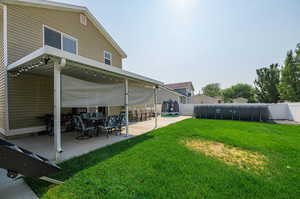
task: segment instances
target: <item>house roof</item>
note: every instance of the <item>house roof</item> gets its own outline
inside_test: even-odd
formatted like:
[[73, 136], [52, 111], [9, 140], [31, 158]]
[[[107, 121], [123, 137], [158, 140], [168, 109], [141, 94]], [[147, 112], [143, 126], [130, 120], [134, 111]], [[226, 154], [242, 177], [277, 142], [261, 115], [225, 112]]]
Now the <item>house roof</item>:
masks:
[[221, 98], [219, 97], [213, 97], [202, 94], [198, 94], [194, 96], [193, 97], [197, 98], [195, 97], [208, 99], [214, 100], [218, 100]]
[[122, 57], [123, 58], [127, 58], [126, 54], [117, 43], [104, 28], [100, 23], [93, 15], [89, 10], [89, 9], [83, 6], [80, 6], [52, 1], [44, 0], [0, 0], [0, 3], [10, 4], [28, 6], [44, 8], [59, 10], [68, 11], [73, 11], [81, 13], [84, 13], [87, 17], [103, 35], [118, 52]]
[[241, 97], [239, 97], [231, 100], [235, 103], [247, 103], [248, 101], [248, 99]]
[[165, 86], [166, 85], [161, 85], [160, 88], [168, 91], [169, 92], [170, 92], [181, 97], [185, 97], [186, 96], [172, 89]]
[[191, 82], [182, 82], [178, 83], [166, 84], [165, 86], [172, 89], [186, 88], [190, 86], [191, 86], [194, 91], [193, 83]]

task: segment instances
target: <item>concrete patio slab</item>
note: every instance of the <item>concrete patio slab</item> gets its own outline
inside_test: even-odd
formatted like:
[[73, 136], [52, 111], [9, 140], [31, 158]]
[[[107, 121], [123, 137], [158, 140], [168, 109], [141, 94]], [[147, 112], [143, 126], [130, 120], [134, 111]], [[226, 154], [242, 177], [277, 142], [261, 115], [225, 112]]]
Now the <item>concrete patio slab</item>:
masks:
[[[62, 143], [63, 153], [61, 154], [60, 161], [64, 161], [77, 156], [81, 155], [117, 142], [131, 138], [135, 136], [143, 134], [155, 129], [154, 128], [154, 124], [155, 120], [153, 119], [151, 120], [134, 123], [129, 125], [129, 136], [125, 138], [125, 130], [122, 131], [122, 135], [118, 136], [113, 135], [108, 137], [104, 135], [99, 136], [84, 140], [76, 140], [77, 132], [62, 133]], [[16, 144], [19, 146], [36, 153], [51, 160], [55, 160], [54, 140], [53, 136], [49, 136], [45, 135], [41, 136], [35, 135], [11, 140], [9, 141]], [[179, 121], [189, 118], [185, 116], [180, 116], [178, 117], [169, 118], [159, 117], [158, 120], [158, 128], [160, 128]]]

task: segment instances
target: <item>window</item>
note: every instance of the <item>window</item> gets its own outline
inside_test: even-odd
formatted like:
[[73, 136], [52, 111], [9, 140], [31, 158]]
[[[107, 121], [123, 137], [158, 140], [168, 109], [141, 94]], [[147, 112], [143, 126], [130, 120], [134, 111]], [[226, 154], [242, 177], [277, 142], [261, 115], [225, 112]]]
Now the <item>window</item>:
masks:
[[45, 45], [46, 45], [56, 48], [61, 49], [61, 34], [57, 32], [45, 27], [44, 30], [44, 39], [45, 37], [44, 41]]
[[67, 34], [56, 31], [47, 27], [44, 27], [44, 45], [46, 45], [62, 50], [73, 54], [77, 54], [77, 40], [67, 35]]
[[68, 52], [71, 53], [76, 54], [77, 50], [76, 40], [73, 39], [66, 36], [63, 36], [63, 50]]
[[104, 63], [108, 65], [111, 65], [112, 63], [112, 54], [110, 52], [104, 51]]

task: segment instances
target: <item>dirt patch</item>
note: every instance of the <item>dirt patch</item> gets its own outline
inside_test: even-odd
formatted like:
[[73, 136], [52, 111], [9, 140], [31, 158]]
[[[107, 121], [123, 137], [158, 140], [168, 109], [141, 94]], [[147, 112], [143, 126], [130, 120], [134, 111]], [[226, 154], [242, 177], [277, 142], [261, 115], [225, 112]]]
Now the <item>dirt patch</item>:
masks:
[[190, 149], [204, 154], [211, 157], [215, 158], [223, 162], [228, 165], [235, 166], [239, 167], [239, 168], [248, 170], [261, 171], [265, 169], [267, 164], [268, 160], [265, 156], [258, 153], [240, 149], [240, 148], [229, 146], [219, 142], [201, 140], [197, 139], [198, 140], [188, 140], [184, 142], [185, 146]]

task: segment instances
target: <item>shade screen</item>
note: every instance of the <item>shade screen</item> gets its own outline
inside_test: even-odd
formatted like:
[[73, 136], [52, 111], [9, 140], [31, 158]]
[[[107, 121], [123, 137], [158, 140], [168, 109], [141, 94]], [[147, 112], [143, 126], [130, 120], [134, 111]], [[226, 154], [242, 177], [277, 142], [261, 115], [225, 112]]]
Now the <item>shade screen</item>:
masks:
[[[103, 84], [86, 81], [75, 78], [68, 76], [62, 75], [62, 107], [86, 107], [109, 106], [124, 106], [125, 102], [125, 83], [117, 83]], [[129, 83], [129, 105], [153, 104], [154, 98], [154, 93], [153, 88], [149, 87], [139, 86], [133, 83]]]

